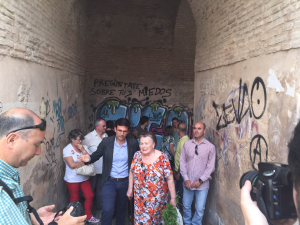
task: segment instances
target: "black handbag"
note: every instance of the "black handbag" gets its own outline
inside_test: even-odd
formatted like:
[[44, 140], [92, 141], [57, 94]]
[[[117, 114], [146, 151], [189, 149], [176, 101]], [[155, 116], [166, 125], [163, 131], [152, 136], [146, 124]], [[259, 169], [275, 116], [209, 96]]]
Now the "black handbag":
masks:
[[70, 202], [66, 207], [61, 210], [57, 212], [53, 220], [49, 225], [54, 225], [58, 224], [54, 221], [57, 216], [60, 213], [58, 212], [62, 212], [61, 216], [62, 215], [72, 206], [73, 206], [73, 209], [71, 213], [69, 214], [73, 217], [77, 217], [86, 215], [85, 214], [85, 212], [84, 208], [80, 202]]

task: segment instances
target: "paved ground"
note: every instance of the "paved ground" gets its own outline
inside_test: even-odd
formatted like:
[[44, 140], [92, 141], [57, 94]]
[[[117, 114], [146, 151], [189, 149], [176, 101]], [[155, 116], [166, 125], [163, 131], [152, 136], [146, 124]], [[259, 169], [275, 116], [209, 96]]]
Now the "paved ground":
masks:
[[[101, 210], [96, 210], [96, 208], [94, 205], [93, 208], [92, 213], [95, 218], [97, 218], [101, 220]], [[125, 225], [131, 225], [128, 215], [126, 215], [126, 220]], [[86, 222], [86, 225], [101, 225], [101, 222], [97, 223], [90, 223]], [[116, 225], [116, 223], [115, 219], [114, 219], [112, 224], [115, 225]], [[128, 210], [125, 211], [128, 212]]]

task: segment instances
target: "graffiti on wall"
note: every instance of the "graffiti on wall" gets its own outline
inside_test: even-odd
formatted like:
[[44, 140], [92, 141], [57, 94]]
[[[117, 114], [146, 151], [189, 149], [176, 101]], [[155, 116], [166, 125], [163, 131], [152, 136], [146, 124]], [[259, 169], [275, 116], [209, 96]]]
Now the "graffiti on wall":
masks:
[[[235, 89], [236, 90], [231, 91], [227, 99], [227, 102], [220, 105], [216, 104], [213, 100], [213, 106], [215, 110], [218, 117], [218, 122], [216, 128], [218, 130], [226, 127], [230, 124], [234, 123], [236, 121], [239, 125], [248, 112], [251, 118], [253, 114], [254, 119], [260, 119], [263, 115], [265, 111], [267, 103], [266, 87], [263, 81], [260, 77], [256, 77], [254, 81], [251, 90], [251, 95], [249, 96], [247, 84], [245, 82], [242, 87], [242, 79], [240, 79], [240, 84], [239, 88]], [[263, 91], [259, 92], [263, 94], [263, 97], [259, 97], [254, 93], [260, 91], [260, 89]], [[254, 96], [258, 97], [256, 100]], [[254, 103], [256, 107], [253, 107]], [[263, 105], [260, 107], [256, 106]]]
[[71, 119], [76, 115], [77, 111], [77, 101], [75, 101], [70, 107], [69, 105], [68, 112], [68, 118]]
[[[44, 144], [46, 152], [45, 156], [44, 164], [46, 169], [45, 174], [45, 181], [51, 181], [55, 186], [61, 174], [61, 164], [62, 162], [60, 158], [59, 160], [60, 154], [58, 150], [63, 140], [62, 140], [65, 133], [65, 120], [64, 118], [66, 113], [66, 109], [62, 109], [62, 102], [61, 98], [55, 99], [52, 102], [48, 97], [48, 93], [46, 98], [42, 96], [41, 103], [39, 109], [42, 118], [50, 122], [47, 126], [47, 133], [51, 131], [50, 127], [53, 127], [53, 133], [51, 133], [50, 137], [46, 136], [44, 139]], [[68, 115], [72, 117], [76, 116], [77, 108], [77, 103], [76, 101], [68, 108]]]
[[157, 87], [149, 87], [141, 85], [143, 84], [128, 82], [123, 82], [115, 80], [111, 80], [95, 79], [93, 83], [93, 87], [90, 90], [90, 95], [98, 95], [113, 96], [117, 96], [121, 98], [126, 98], [130, 97], [134, 94], [136, 93], [139, 98], [154, 96], [164, 99], [166, 102], [165, 98], [170, 97], [172, 94], [172, 89], [169, 89]]
[[[267, 161], [268, 153], [268, 144], [266, 140], [259, 132], [259, 128], [257, 121], [262, 118], [265, 112], [267, 104], [267, 96], [265, 84], [261, 77], [256, 77], [252, 84], [251, 89], [248, 89], [247, 83], [243, 83], [241, 78], [238, 87], [230, 91], [224, 104], [217, 104], [214, 100], [212, 103], [212, 108], [205, 108], [205, 101], [203, 96], [200, 96], [198, 103], [195, 106], [195, 118], [202, 120], [207, 115], [217, 115], [210, 118], [210, 123], [207, 124], [206, 138], [212, 143], [216, 145], [217, 156], [216, 161], [216, 172], [220, 171], [220, 162], [229, 181], [230, 181], [231, 172], [229, 168], [236, 168], [238, 165], [238, 159], [244, 160], [246, 151], [246, 157], [249, 156], [253, 168], [257, 169], [258, 162]], [[234, 126], [234, 127], [238, 140], [247, 137], [252, 141], [247, 145], [243, 145], [232, 140], [235, 139], [230, 132], [230, 126]]]
[[147, 129], [155, 133], [158, 141], [158, 145], [157, 148], [160, 148], [162, 135], [164, 130], [166, 126], [171, 125], [172, 121], [172, 118], [176, 117], [189, 128], [192, 123], [192, 115], [190, 111], [186, 109], [181, 106], [174, 106], [170, 108], [161, 104], [160, 102], [155, 102], [149, 103], [145, 105], [140, 102], [136, 101], [130, 103], [129, 105], [127, 101], [123, 101], [117, 98], [109, 98], [104, 101], [94, 108], [95, 110], [95, 118], [102, 118], [106, 120], [110, 120], [115, 121], [120, 118], [128, 118], [130, 122], [133, 129], [139, 126], [140, 116], [149, 116], [149, 124]]

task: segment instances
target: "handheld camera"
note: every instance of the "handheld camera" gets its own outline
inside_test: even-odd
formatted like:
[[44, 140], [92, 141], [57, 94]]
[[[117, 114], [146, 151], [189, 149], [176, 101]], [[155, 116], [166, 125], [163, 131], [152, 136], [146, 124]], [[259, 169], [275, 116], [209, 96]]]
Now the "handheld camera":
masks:
[[262, 162], [258, 164], [259, 171], [250, 171], [243, 174], [240, 180], [240, 189], [248, 179], [252, 184], [251, 196], [252, 200], [257, 202], [257, 205], [260, 210], [266, 217], [268, 221], [273, 220], [277, 220], [293, 218], [297, 218], [297, 214], [293, 199], [293, 183], [291, 177], [291, 172], [287, 165], [278, 163], [262, 163]]

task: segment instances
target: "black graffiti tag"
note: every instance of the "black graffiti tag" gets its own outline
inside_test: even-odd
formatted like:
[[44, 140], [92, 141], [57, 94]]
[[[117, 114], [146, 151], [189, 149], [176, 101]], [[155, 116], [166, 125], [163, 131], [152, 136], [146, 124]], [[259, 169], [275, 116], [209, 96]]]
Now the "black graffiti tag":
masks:
[[[250, 158], [252, 165], [252, 167], [256, 170], [257, 170], [257, 166], [256, 165], [260, 162], [262, 162], [262, 157], [264, 154], [266, 158], [266, 162], [267, 162], [268, 152], [268, 145], [265, 139], [262, 135], [258, 134], [252, 138], [250, 145]], [[258, 160], [255, 159], [258, 157]]]
[[[264, 83], [261, 77], [256, 77], [253, 83], [251, 91], [251, 106], [254, 118], [259, 119], [263, 116], [264, 113], [266, 108], [267, 100], [266, 88]], [[260, 112], [258, 112], [255, 113], [255, 111], [253, 107], [253, 93], [256, 86], [256, 90], [259, 90], [260, 88], [260, 84], [263, 89], [264, 95], [264, 102], [263, 109], [260, 114], [255, 114]], [[257, 103], [259, 106], [261, 102], [260, 99], [257, 99]]]
[[243, 110], [245, 103], [245, 97], [246, 95], [248, 99], [248, 103], [250, 102], [249, 100], [248, 89], [247, 85], [245, 82], [243, 88], [243, 92], [241, 96], [241, 89], [242, 79], [240, 79], [239, 94], [238, 102], [238, 106], [237, 111], [236, 110], [233, 99], [232, 98], [232, 103], [234, 111], [235, 112], [238, 112], [236, 113], [235, 113], [235, 117], [238, 123], [240, 124], [242, 120], [249, 110], [250, 116], [251, 117], [252, 117], [251, 113], [251, 109], [250, 108], [251, 104], [250, 103], [246, 109], [245, 110], [243, 114]]
[[[244, 83], [242, 87], [242, 79], [240, 79], [239, 91], [239, 95], [237, 101], [237, 107], [233, 98], [228, 106], [224, 104], [220, 105], [216, 104], [213, 100], [213, 106], [215, 109], [217, 116], [219, 117], [217, 125], [217, 130], [224, 128], [228, 125], [236, 121], [240, 124], [247, 113], [249, 112], [250, 117], [254, 116], [256, 119], [260, 119], [263, 115], [265, 111], [267, 103], [267, 99], [266, 88], [262, 78], [256, 77], [253, 83], [251, 90], [251, 102], [249, 98], [247, 83]], [[253, 108], [253, 104], [261, 105], [261, 100], [259, 97], [255, 103], [253, 99], [254, 97], [254, 92], [262, 89], [259, 87], [262, 87], [263, 95], [263, 106], [259, 108], [257, 107]], [[230, 113], [233, 113], [233, 118], [230, 118]], [[248, 105], [245, 104], [248, 103]]]
[[[225, 103], [221, 105], [217, 105], [213, 100], [213, 107], [215, 108], [217, 115], [219, 118], [217, 125], [217, 130], [222, 129], [220, 128], [225, 128], [228, 124], [233, 123], [235, 119], [234, 116], [230, 121], [230, 117], [229, 114], [233, 112], [233, 110], [232, 105], [226, 106], [225, 107]], [[220, 110], [220, 114], [219, 112]]]

